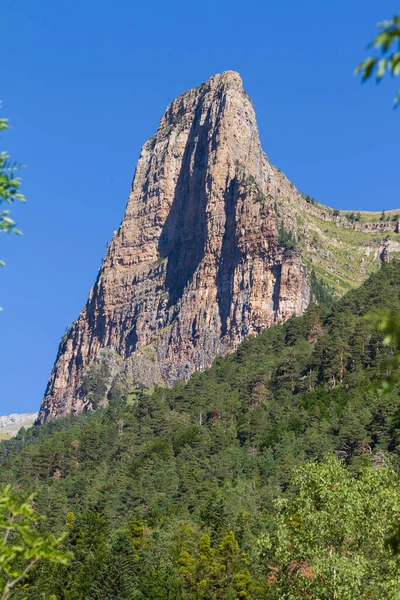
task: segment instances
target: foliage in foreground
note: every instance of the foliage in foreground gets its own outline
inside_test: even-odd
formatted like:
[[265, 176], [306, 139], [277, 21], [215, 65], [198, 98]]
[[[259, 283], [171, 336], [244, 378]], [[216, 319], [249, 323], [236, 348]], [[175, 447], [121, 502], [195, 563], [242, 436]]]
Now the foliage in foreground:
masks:
[[[88, 600], [249, 598], [323, 598], [382, 599], [398, 594], [395, 557], [383, 545], [396, 531], [398, 508], [398, 471], [400, 460], [400, 397], [397, 383], [383, 395], [373, 385], [389, 374], [396, 347], [373, 320], [364, 317], [376, 308], [400, 314], [400, 266], [395, 263], [386, 265], [363, 285], [328, 308], [312, 304], [305, 315], [269, 329], [243, 343], [235, 354], [216, 360], [212, 368], [171, 389], [133, 390], [115, 384], [104, 407], [75, 417], [67, 417], [19, 433], [18, 437], [0, 444], [0, 482], [16, 484], [23, 490], [36, 491], [35, 506], [47, 519], [41, 523], [41, 534], [69, 532], [62, 549], [75, 553], [70, 566], [40, 565], [29, 574], [24, 594], [28, 599]], [[100, 407], [103, 387], [100, 383], [93, 392]], [[361, 570], [361, 584], [356, 581], [354, 564]], [[325, 462], [326, 455], [339, 457], [341, 464], [332, 459]], [[377, 518], [380, 509], [384, 518]]]
[[0, 586], [1, 600], [7, 600], [15, 590], [22, 587], [33, 569], [42, 561], [66, 565], [73, 554], [59, 550], [58, 548], [64, 536], [57, 538], [50, 534], [42, 535], [38, 530], [38, 525], [40, 518], [35, 512], [32, 505], [33, 501], [32, 496], [24, 501], [19, 501], [8, 485], [0, 494]]
[[[184, 600], [249, 600], [266, 599], [293, 600], [299, 598], [356, 600], [400, 598], [400, 573], [399, 556], [388, 549], [388, 538], [400, 519], [400, 481], [390, 464], [377, 464], [362, 468], [355, 476], [332, 454], [320, 463], [306, 463], [295, 472], [293, 483], [295, 493], [276, 500], [270, 508], [274, 515], [271, 526], [254, 538], [247, 554], [241, 550], [238, 539], [244, 539], [241, 535], [228, 530], [221, 533], [220, 541], [211, 542], [212, 529], [204, 533], [183, 521], [175, 522], [172, 535], [166, 545], [165, 533], [171, 527], [164, 523], [164, 527], [152, 530], [137, 519], [131, 519], [126, 526], [112, 535], [106, 519], [98, 512], [85, 513], [76, 521], [73, 512], [67, 515], [69, 534], [63, 545], [74, 552], [76, 558], [69, 567], [48, 567], [33, 573], [25, 592], [30, 598], [57, 599], [106, 599], [125, 600], [129, 598]], [[49, 546], [39, 542], [41, 557], [66, 565], [69, 554], [57, 552], [53, 537]], [[242, 515], [243, 519], [249, 521], [251, 515]]]
[[[16, 224], [10, 217], [10, 210], [3, 208], [4, 204], [11, 205], [16, 201], [25, 201], [24, 197], [20, 192], [20, 179], [16, 176], [15, 172], [20, 165], [10, 162], [10, 158], [7, 152], [2, 151], [0, 154], [0, 233], [9, 233], [13, 232], [17, 234], [21, 233], [17, 228]], [[0, 120], [0, 132], [8, 129], [8, 120], [4, 118]], [[4, 266], [4, 261], [0, 260], [0, 265]]]
[[[393, 19], [379, 23], [380, 32], [370, 44], [370, 47], [374, 48], [377, 52], [377, 56], [371, 56], [364, 60], [356, 69], [356, 73], [361, 73], [362, 81], [366, 81], [374, 76], [377, 82], [381, 81], [385, 74], [389, 74], [394, 77], [400, 75], [400, 16], [394, 15]], [[394, 100], [396, 106], [400, 101], [400, 92]]]
[[398, 597], [400, 590], [399, 556], [388, 553], [386, 542], [388, 532], [396, 526], [400, 519], [400, 485], [398, 477], [390, 467], [378, 466], [362, 469], [356, 479], [332, 455], [321, 464], [308, 464], [297, 472], [294, 481], [298, 491], [296, 496], [279, 500], [274, 532], [258, 541], [260, 551], [270, 570], [271, 598], [339, 598], [343, 600], [370, 598], [383, 600]]

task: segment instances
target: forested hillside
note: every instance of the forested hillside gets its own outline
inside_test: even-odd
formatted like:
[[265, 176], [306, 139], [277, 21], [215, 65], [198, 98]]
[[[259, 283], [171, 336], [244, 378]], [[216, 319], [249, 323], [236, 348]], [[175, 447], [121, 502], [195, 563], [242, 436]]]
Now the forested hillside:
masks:
[[70, 566], [45, 566], [33, 572], [21, 597], [55, 599], [173, 599], [298, 598], [383, 599], [399, 597], [400, 571], [396, 556], [384, 545], [400, 519], [400, 487], [398, 477], [400, 429], [400, 400], [397, 386], [384, 395], [377, 387], [394, 348], [383, 344], [383, 335], [374, 319], [365, 317], [381, 309], [400, 314], [400, 263], [387, 264], [360, 287], [329, 307], [311, 304], [303, 317], [296, 317], [245, 340], [234, 354], [216, 360], [211, 368], [170, 389], [127, 389], [123, 382], [110, 391], [107, 404], [94, 412], [61, 418], [19, 433], [15, 439], [0, 443], [0, 483], [13, 483], [20, 492], [37, 491], [35, 508], [48, 517], [41, 527], [57, 534], [68, 530], [63, 546], [76, 556]]

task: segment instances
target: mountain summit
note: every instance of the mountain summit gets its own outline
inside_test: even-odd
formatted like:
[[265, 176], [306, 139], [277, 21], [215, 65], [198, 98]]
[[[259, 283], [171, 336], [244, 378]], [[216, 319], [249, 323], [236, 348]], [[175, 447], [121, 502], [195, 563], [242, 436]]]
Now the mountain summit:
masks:
[[105, 395], [115, 377], [120, 373], [132, 381], [151, 386], [158, 384], [170, 385], [210, 366], [216, 356], [233, 351], [244, 338], [295, 314], [302, 314], [311, 300], [321, 291], [339, 294], [359, 284], [391, 254], [400, 252], [397, 213], [380, 217], [374, 213], [351, 214], [332, 210], [299, 193], [280, 171], [270, 164], [260, 145], [254, 109], [238, 73], [229, 71], [212, 77], [206, 83], [179, 96], [167, 109], [154, 136], [143, 145], [130, 192], [124, 218], [109, 247], [86, 306], [62, 339], [38, 418], [38, 422], [61, 415], [78, 412], [93, 403], [93, 385]]

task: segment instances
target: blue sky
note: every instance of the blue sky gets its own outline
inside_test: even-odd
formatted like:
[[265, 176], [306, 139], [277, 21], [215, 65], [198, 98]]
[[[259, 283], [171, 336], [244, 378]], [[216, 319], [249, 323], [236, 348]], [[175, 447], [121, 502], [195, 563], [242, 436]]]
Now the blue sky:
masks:
[[255, 103], [262, 145], [269, 158], [302, 190], [321, 202], [337, 208], [378, 210], [400, 207], [398, 167], [400, 113], [392, 110], [392, 101], [400, 81], [361, 85], [353, 73], [354, 66], [366, 55], [366, 46], [375, 33], [375, 24], [400, 10], [400, 6], [385, 0], [338, 0], [334, 2], [282, 0], [184, 2], [77, 0], [1, 0], [0, 98], [2, 102], [1, 116], [10, 118], [12, 129], [1, 137], [1, 147], [27, 166], [21, 174], [28, 203], [13, 210], [24, 233], [23, 238], [1, 236], [0, 255], [8, 264], [0, 273], [0, 359], [1, 369], [0, 414], [37, 410], [64, 330], [78, 316], [94, 281], [107, 245], [121, 220], [141, 145], [153, 134], [168, 103], [181, 92], [200, 84], [216, 72], [232, 69], [241, 72], [245, 88]]

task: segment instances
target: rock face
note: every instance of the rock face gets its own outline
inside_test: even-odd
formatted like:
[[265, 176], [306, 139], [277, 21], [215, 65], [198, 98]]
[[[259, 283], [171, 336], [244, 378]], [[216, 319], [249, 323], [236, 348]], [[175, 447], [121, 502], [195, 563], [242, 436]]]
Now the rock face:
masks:
[[26, 413], [24, 414], [12, 414], [5, 416], [0, 416], [0, 427], [3, 428], [7, 427], [10, 425], [18, 425], [27, 422], [34, 422], [38, 415], [38, 413]]
[[7, 416], [0, 416], [0, 440], [4, 439], [8, 439], [16, 435], [22, 427], [27, 428], [31, 427], [37, 418], [39, 413], [26, 413], [24, 414], [11, 414]]
[[144, 144], [135, 173], [124, 218], [109, 247], [86, 305], [61, 342], [37, 421], [83, 410], [89, 403], [81, 381], [90, 366], [111, 360], [113, 367], [107, 371], [109, 379], [121, 368], [127, 378], [147, 385], [171, 384], [209, 366], [217, 355], [232, 352], [246, 336], [305, 310], [311, 299], [309, 272], [301, 248], [285, 248], [279, 233], [284, 218], [290, 231], [296, 229], [296, 216], [292, 206], [308, 208], [304, 199], [278, 170], [270, 164], [260, 145], [254, 109], [236, 72], [227, 72], [214, 76], [201, 86], [185, 93], [172, 102], [161, 120], [156, 135]]

